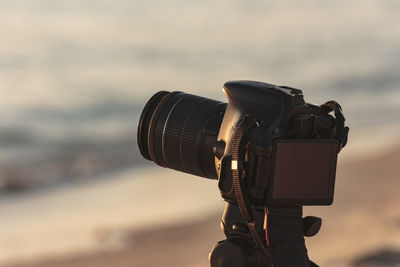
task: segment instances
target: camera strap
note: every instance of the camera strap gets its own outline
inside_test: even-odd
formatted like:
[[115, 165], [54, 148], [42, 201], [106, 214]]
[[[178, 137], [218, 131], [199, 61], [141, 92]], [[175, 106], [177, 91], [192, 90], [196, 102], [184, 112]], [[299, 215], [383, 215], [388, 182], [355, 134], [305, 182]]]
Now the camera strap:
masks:
[[320, 106], [323, 113], [327, 114], [333, 111], [336, 119], [336, 138], [339, 142], [340, 144], [338, 153], [347, 143], [349, 128], [350, 127], [345, 126], [345, 118], [342, 111], [340, 104], [335, 101], [328, 101]]
[[[236, 127], [232, 140], [231, 147], [231, 153], [232, 159], [231, 166], [233, 182], [233, 188], [237, 203], [244, 220], [246, 221], [248, 229], [249, 229], [257, 246], [262, 250], [266, 258], [270, 258], [265, 242], [261, 238], [257, 231], [257, 227], [255, 216], [255, 207], [249, 200], [247, 195], [245, 191], [245, 183], [243, 173], [244, 163], [244, 159], [239, 156], [245, 154], [240, 151], [243, 141], [243, 136], [256, 125], [256, 120], [249, 116], [244, 116], [240, 121]], [[269, 259], [270, 263], [272, 261]]]

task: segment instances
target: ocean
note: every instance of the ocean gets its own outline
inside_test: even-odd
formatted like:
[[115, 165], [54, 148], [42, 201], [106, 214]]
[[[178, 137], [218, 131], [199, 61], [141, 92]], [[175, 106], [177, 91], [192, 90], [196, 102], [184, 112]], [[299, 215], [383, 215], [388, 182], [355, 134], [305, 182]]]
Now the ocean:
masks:
[[226, 1], [169, 1], [151, 0], [147, 1], [109, 0], [85, 1], [57, 0], [2, 0], [0, 4], [0, 173], [0, 195], [7, 195], [100, 177], [105, 173], [119, 172], [128, 168], [148, 168], [150, 164], [141, 159], [136, 143], [136, 129], [141, 110], [148, 99], [159, 90], [178, 90], [224, 101], [221, 89], [224, 81], [242, 79], [263, 81], [303, 89], [307, 101], [317, 104], [333, 99], [341, 103], [351, 130], [349, 148], [353, 142], [359, 148], [373, 152], [375, 148], [397, 140], [400, 132], [400, 17], [400, 2], [395, 0], [357, 1], [340, 0], [331, 2], [309, 1]]

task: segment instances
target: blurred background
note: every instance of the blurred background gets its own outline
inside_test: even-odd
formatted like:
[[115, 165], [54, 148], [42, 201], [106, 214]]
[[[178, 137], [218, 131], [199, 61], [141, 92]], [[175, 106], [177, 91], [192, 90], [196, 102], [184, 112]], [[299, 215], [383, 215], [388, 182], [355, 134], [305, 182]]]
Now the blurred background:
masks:
[[208, 266], [207, 256], [215, 243], [224, 238], [218, 223], [224, 204], [218, 193], [216, 182], [161, 168], [141, 158], [136, 143], [136, 129], [141, 110], [148, 99], [159, 90], [178, 90], [224, 101], [221, 87], [225, 81], [236, 79], [258, 80], [302, 89], [308, 101], [317, 104], [333, 99], [341, 103], [351, 130], [348, 145], [340, 155], [334, 204], [330, 207], [305, 207], [305, 213], [323, 217], [323, 228], [317, 236], [307, 240], [310, 257], [322, 266], [400, 266], [400, 88], [400, 2], [396, 0], [276, 1], [246, 0], [215, 1], [107, 0], [0, 0], [0, 266]]

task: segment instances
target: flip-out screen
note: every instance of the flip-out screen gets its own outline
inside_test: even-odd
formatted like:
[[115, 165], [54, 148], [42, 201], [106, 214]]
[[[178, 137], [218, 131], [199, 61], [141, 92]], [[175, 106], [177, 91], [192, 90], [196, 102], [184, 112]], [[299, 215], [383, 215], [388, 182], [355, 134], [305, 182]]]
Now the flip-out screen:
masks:
[[267, 201], [267, 205], [330, 205], [333, 199], [338, 147], [338, 142], [335, 140], [285, 140], [274, 143], [274, 167], [272, 173]]

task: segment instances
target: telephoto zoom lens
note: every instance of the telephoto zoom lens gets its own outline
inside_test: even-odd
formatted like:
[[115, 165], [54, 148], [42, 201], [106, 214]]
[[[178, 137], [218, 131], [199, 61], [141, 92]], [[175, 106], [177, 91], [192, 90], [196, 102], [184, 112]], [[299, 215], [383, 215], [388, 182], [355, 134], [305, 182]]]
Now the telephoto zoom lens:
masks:
[[212, 179], [217, 179], [217, 173], [215, 167], [213, 147], [216, 142], [218, 134], [227, 104], [222, 102], [177, 91], [173, 92], [160, 91], [151, 97], [145, 106], [142, 112], [139, 123], [137, 137], [140, 151], [144, 158], [153, 161], [158, 165], [187, 173]]

